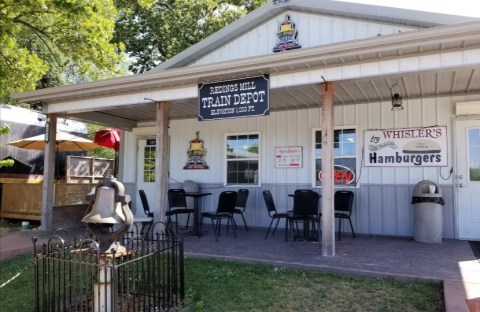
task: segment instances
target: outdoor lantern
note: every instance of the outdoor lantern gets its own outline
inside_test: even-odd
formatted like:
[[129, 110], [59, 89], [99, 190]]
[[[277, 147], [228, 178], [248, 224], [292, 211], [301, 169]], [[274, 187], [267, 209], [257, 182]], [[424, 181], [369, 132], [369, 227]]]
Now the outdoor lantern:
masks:
[[396, 82], [390, 89], [391, 96], [392, 102], [392, 106], [391, 110], [403, 110], [402, 99], [401, 95], [401, 91], [400, 87]]
[[49, 141], [49, 134], [50, 122], [48, 119], [45, 123], [45, 138], [44, 140], [47, 144]]

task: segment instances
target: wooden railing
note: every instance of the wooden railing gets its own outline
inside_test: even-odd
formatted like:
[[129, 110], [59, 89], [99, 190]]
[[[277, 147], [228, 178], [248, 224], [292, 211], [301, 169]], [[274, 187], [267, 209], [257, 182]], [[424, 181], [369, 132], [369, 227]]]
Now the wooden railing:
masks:
[[[0, 217], [5, 218], [10, 218], [26, 220], [41, 220], [42, 187], [41, 183], [30, 184], [22, 183], [5, 183], [2, 187]], [[55, 183], [55, 190], [54, 207], [69, 207], [77, 205], [83, 205], [88, 204], [86, 197], [97, 184], [83, 184]]]

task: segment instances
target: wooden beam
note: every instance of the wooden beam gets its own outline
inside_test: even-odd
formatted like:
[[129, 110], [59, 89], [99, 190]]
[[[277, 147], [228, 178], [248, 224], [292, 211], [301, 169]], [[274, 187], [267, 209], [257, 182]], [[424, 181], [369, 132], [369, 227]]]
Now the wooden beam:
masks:
[[[76, 113], [66, 116], [69, 118], [81, 121], [102, 124], [121, 129], [131, 130], [133, 128], [137, 126], [137, 121], [127, 118], [116, 116], [108, 111], [96, 111], [94, 112], [86, 112]], [[153, 108], [151, 113], [153, 114]]]
[[168, 176], [169, 152], [168, 130], [169, 126], [169, 103], [164, 101], [157, 103], [156, 126], [156, 147], [155, 190], [154, 221], [161, 221], [165, 222], [165, 213], [167, 209]]
[[56, 145], [57, 119], [57, 114], [48, 114], [47, 117], [46, 124], [45, 135], [48, 140], [45, 145], [44, 156], [43, 184], [42, 195], [41, 227], [43, 231], [53, 231], [53, 216], [54, 194], [55, 171]]
[[333, 178], [334, 160], [333, 156], [334, 148], [333, 144], [334, 140], [334, 113], [333, 109], [334, 87], [334, 82], [325, 82], [320, 84], [322, 100], [321, 109], [322, 153], [322, 225], [322, 256], [335, 256], [335, 252], [334, 199], [334, 183]]

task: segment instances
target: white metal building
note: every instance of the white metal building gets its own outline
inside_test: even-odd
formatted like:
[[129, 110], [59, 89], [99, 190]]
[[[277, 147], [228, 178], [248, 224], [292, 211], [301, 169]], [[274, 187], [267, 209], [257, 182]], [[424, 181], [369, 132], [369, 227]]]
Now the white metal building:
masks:
[[[444, 196], [444, 238], [480, 240], [480, 176], [476, 174], [480, 167], [480, 21], [472, 18], [324, 0], [272, 1], [145, 74], [15, 94], [14, 98], [29, 103], [42, 102], [45, 112], [54, 119], [56, 115], [122, 128], [120, 179], [132, 195], [144, 188], [158, 212], [163, 211], [166, 195], [155, 190], [177, 185], [185, 180], [193, 180], [216, 195], [224, 189], [249, 188], [250, 194], [246, 215], [249, 226], [268, 226], [269, 220], [262, 195], [264, 189], [271, 190], [280, 209], [290, 209], [291, 201], [287, 194], [298, 188], [313, 188], [325, 196], [321, 183], [333, 180], [336, 189], [352, 189], [355, 193], [353, 224], [357, 233], [396, 236], [413, 236], [412, 189], [421, 180], [431, 180], [440, 186]], [[241, 79], [269, 74], [269, 115], [198, 121], [200, 86], [216, 83], [227, 85]], [[330, 117], [322, 115], [322, 86], [333, 86], [333, 136], [334, 179], [320, 182], [319, 176], [322, 160], [320, 131]], [[188, 160], [187, 153], [197, 134], [207, 152], [204, 160], [209, 169], [184, 169]], [[290, 20], [290, 34], [296, 34], [296, 46], [289, 50], [274, 53], [284, 22]], [[204, 209], [214, 209], [218, 196], [209, 196], [202, 201]], [[402, 99], [403, 110], [392, 110], [392, 97], [396, 92]], [[163, 157], [152, 158], [152, 150]], [[43, 221], [48, 222], [47, 212]], [[229, 157], [232, 151], [236, 158]]]

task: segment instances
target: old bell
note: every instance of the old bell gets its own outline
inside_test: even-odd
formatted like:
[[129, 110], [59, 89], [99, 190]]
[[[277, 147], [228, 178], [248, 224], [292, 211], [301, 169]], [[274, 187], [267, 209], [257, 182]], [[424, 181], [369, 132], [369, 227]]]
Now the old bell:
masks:
[[95, 198], [91, 211], [82, 219], [82, 222], [88, 223], [103, 224], [119, 224], [125, 222], [125, 216], [122, 211], [122, 203], [115, 200], [116, 190], [113, 188], [105, 186], [101, 186], [96, 189]]
[[124, 194], [124, 185], [110, 175], [99, 181], [94, 192], [86, 197], [90, 201], [87, 213], [81, 221], [87, 224], [87, 228], [95, 235], [99, 242], [99, 252], [104, 253], [110, 252], [114, 249], [118, 249], [116, 242], [128, 231], [134, 219], [129, 207], [130, 197]]

